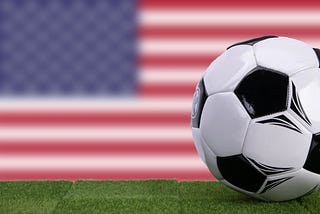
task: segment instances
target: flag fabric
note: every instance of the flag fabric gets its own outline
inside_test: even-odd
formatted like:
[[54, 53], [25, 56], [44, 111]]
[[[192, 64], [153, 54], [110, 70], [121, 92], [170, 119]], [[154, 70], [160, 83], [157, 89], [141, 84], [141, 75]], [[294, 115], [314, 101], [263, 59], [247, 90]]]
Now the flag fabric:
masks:
[[182, 180], [194, 179], [198, 180], [215, 179], [200, 160], [193, 144], [190, 126], [190, 117], [192, 97], [195, 86], [207, 66], [230, 45], [239, 41], [270, 34], [296, 38], [311, 44], [315, 47], [320, 47], [319, 31], [320, 17], [318, 8], [320, 3], [314, 3], [313, 7], [306, 6], [304, 2], [288, 6], [288, 2], [260, 3], [249, 1], [236, 3], [207, 1], [179, 1], [74, 0], [68, 1], [32, 0], [28, 1], [14, 0], [0, 0], [0, 180], [38, 179], [128, 179], [175, 178]]

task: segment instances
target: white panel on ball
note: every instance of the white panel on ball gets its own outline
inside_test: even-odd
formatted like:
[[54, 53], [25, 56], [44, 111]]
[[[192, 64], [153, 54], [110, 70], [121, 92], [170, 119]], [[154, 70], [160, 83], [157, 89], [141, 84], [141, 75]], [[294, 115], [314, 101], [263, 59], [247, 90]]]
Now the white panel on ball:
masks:
[[213, 61], [206, 71], [204, 77], [204, 81], [205, 85], [208, 95], [211, 95], [220, 92], [233, 91], [237, 85], [246, 74], [250, 71], [257, 66], [254, 56], [252, 46], [246, 45], [240, 45], [231, 48], [227, 50], [221, 55]]
[[289, 76], [299, 71], [310, 68], [315, 68], [319, 66], [319, 62], [313, 49], [307, 44], [297, 40], [289, 38], [283, 37], [277, 38], [272, 38], [261, 41], [253, 45], [253, 47], [256, 58], [257, 64], [261, 66], [279, 71], [288, 74]]
[[[298, 73], [292, 77], [293, 87], [297, 88], [296, 89], [296, 97], [299, 97], [294, 100], [294, 94], [292, 95], [292, 99], [290, 102], [290, 113], [303, 123], [304, 123], [307, 128], [311, 130], [312, 133], [316, 133], [320, 132], [320, 98], [319, 100], [320, 94], [320, 68], [315, 68], [304, 71]], [[291, 102], [294, 102], [292, 107]]]
[[200, 130], [201, 129], [197, 128], [192, 127], [192, 134], [194, 141], [195, 146], [198, 153], [203, 162], [207, 162], [205, 161], [205, 157], [204, 150], [202, 144], [202, 140]]
[[203, 146], [205, 158], [205, 162], [210, 171], [214, 176], [215, 178], [219, 180], [223, 179], [223, 178], [219, 170], [217, 165], [217, 161], [216, 156], [212, 151], [206, 144], [203, 140]]
[[200, 127], [201, 133], [206, 143], [216, 155], [221, 156], [227, 156], [239, 154], [241, 153], [244, 139], [250, 119], [249, 116], [236, 96], [233, 92], [227, 92], [225, 93], [220, 93], [213, 95], [209, 96], [204, 106], [201, 118]]
[[308, 194], [318, 189], [318, 187], [320, 184], [320, 176], [314, 173], [308, 171], [304, 169], [299, 170], [293, 173], [289, 173], [284, 175], [278, 176], [268, 177], [266, 184], [261, 190], [260, 196], [266, 200], [281, 201], [285, 200], [289, 200]]
[[243, 148], [243, 154], [258, 165], [265, 166], [271, 169], [271, 173], [299, 169], [304, 165], [310, 146], [312, 136], [310, 132], [293, 117], [287, 112], [276, 114], [264, 117], [251, 121], [248, 129]]

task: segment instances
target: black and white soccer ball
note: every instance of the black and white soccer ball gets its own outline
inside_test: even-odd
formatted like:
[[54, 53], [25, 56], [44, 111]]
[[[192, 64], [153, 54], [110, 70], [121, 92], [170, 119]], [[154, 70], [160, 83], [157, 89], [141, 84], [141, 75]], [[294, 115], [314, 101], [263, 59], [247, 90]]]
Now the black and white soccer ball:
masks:
[[319, 65], [320, 51], [300, 41], [285, 37], [267, 36], [235, 44], [231, 46], [210, 65], [197, 85], [193, 100], [191, 120], [193, 137], [198, 153], [211, 172], [219, 181], [236, 190], [257, 198], [270, 201], [281, 201], [294, 199], [308, 194], [318, 189], [320, 185], [320, 72]]

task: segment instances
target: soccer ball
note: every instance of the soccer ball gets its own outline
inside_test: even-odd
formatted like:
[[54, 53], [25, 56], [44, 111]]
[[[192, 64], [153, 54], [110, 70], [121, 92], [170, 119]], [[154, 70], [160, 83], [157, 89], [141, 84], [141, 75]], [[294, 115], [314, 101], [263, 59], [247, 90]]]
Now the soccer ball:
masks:
[[320, 72], [319, 65], [320, 51], [300, 41], [285, 37], [265, 36], [232, 45], [210, 65], [197, 85], [193, 100], [191, 118], [192, 132], [196, 148], [199, 155], [214, 176], [222, 183], [236, 190], [260, 199], [270, 201], [281, 201], [294, 199], [308, 194], [318, 189], [320, 185]]

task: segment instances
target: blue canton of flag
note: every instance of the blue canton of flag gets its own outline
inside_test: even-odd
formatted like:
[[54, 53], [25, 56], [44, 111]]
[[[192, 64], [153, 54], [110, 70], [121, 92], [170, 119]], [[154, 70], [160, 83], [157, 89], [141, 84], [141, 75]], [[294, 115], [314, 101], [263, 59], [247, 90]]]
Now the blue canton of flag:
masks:
[[136, 1], [98, 0], [88, 1], [84, 0], [72, 1], [56, 0], [58, 1], [38, 0], [25, 1], [15, 0], [2, 0], [0, 6], [0, 93], [7, 95], [93, 95], [133, 95], [137, 92], [136, 34], [137, 30], [136, 11]]

